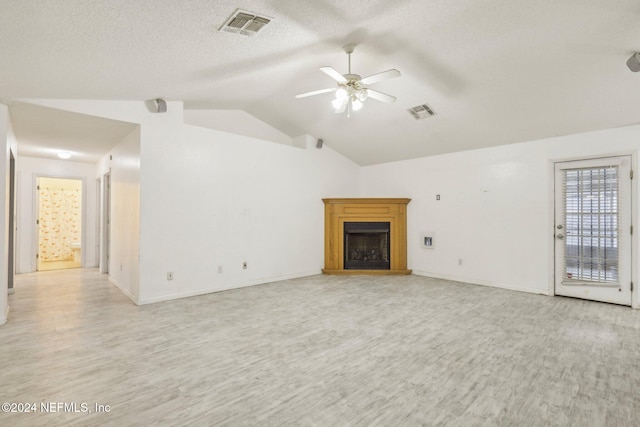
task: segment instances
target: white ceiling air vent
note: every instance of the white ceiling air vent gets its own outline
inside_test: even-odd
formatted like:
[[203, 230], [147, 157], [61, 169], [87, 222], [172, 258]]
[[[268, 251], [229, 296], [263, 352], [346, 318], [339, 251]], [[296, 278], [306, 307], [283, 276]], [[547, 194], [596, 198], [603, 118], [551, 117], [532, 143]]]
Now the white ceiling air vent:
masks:
[[242, 34], [248, 36], [253, 36], [265, 26], [270, 23], [272, 19], [264, 16], [260, 16], [254, 13], [238, 9], [231, 16], [220, 29], [220, 31], [236, 33]]
[[412, 115], [415, 119], [419, 120], [420, 119], [424, 119], [435, 115], [436, 114], [427, 104], [423, 104], [411, 108], [407, 110], [412, 114]]

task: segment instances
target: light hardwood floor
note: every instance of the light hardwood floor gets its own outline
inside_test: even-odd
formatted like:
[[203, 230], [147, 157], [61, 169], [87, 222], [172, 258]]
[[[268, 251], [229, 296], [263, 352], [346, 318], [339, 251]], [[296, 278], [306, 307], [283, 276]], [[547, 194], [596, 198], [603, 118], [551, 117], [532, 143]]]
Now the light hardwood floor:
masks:
[[39, 262], [38, 267], [38, 271], [47, 271], [64, 269], [75, 268], [80, 268], [81, 266], [80, 261], [72, 260], [68, 260], [64, 261], [55, 261]]
[[640, 310], [558, 297], [548, 297], [413, 276], [317, 276], [137, 307], [95, 270], [77, 269], [17, 276], [9, 322], [0, 328], [0, 401], [26, 403], [56, 402], [69, 403], [110, 405], [110, 413], [56, 413], [0, 414], [0, 426], [183, 425], [282, 426], [640, 426]]

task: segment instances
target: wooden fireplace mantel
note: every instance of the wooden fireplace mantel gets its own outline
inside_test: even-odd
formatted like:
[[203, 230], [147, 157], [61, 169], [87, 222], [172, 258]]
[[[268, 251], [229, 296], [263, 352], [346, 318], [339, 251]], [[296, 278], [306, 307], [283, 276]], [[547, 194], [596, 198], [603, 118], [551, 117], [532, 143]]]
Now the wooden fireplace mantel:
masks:
[[[364, 274], [377, 275], [400, 274], [411, 274], [411, 270], [407, 270], [407, 240], [406, 207], [411, 200], [407, 198], [329, 198], [323, 200], [325, 207], [325, 267], [322, 271], [326, 274], [342, 274], [347, 275]], [[390, 222], [390, 270], [362, 270], [344, 269], [344, 222]]]

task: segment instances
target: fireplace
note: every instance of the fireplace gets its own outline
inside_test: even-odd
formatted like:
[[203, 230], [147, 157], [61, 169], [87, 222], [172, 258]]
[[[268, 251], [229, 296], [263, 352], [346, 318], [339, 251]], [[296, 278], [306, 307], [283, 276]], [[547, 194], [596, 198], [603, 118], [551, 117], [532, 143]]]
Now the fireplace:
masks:
[[332, 198], [323, 200], [325, 207], [325, 264], [322, 270], [324, 274], [369, 275], [411, 274], [411, 270], [407, 268], [407, 235], [406, 218], [408, 198]]
[[389, 236], [390, 230], [390, 222], [344, 222], [344, 269], [375, 270], [390, 270], [390, 240]]

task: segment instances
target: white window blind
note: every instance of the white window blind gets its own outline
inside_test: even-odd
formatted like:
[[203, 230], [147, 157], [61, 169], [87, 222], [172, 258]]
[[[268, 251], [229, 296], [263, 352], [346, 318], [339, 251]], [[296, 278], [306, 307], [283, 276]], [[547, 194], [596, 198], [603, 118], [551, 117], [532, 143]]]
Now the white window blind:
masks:
[[618, 241], [619, 231], [619, 171], [618, 166], [563, 170], [565, 246], [565, 280], [570, 280], [609, 283], [618, 283], [619, 247]]

